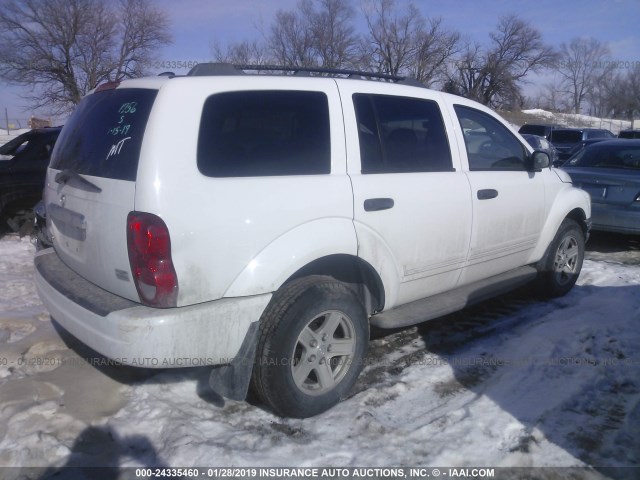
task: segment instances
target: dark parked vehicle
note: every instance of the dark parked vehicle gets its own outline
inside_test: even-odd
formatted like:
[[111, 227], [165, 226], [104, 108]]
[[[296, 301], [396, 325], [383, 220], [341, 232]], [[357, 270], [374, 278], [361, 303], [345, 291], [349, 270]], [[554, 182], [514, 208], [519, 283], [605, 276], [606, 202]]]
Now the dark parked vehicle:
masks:
[[[24, 213], [33, 208], [41, 198], [47, 169], [52, 151], [62, 127], [51, 128], [35, 129], [22, 134], [0, 147], [0, 215], [14, 230], [18, 230], [25, 222]], [[21, 220], [13, 219], [18, 216]]]
[[561, 160], [566, 160], [571, 156], [570, 152], [577, 144], [583, 141], [598, 138], [602, 138], [609, 139], [616, 138], [614, 134], [608, 130], [604, 129], [585, 128], [581, 129], [571, 128], [566, 128], [562, 129], [553, 129], [550, 140], [558, 151], [560, 161]]
[[570, 175], [575, 186], [582, 188], [592, 196], [592, 229], [622, 233], [640, 234], [640, 140], [610, 140], [596, 143], [585, 148], [563, 165], [562, 169]]
[[545, 138], [541, 136], [529, 134], [521, 134], [524, 139], [536, 150], [544, 151], [549, 157], [551, 165], [558, 166], [559, 160], [557, 151], [553, 145]]
[[548, 140], [550, 140], [552, 130], [562, 127], [560, 125], [552, 124], [524, 124], [518, 131], [521, 135], [523, 134], [534, 135], [543, 137]]
[[610, 140], [609, 138], [593, 138], [588, 140], [584, 140], [576, 144], [568, 153], [569, 157], [565, 160], [559, 160], [560, 166], [566, 162], [583, 149], [588, 146], [600, 142]]
[[624, 130], [619, 132], [618, 138], [633, 139], [640, 139], [640, 130], [636, 130], [631, 129], [627, 130]]

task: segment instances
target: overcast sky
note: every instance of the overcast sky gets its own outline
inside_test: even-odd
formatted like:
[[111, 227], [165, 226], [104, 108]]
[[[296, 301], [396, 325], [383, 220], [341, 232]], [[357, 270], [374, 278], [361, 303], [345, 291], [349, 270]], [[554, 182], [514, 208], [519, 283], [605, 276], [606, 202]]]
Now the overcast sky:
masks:
[[[442, 17], [445, 26], [479, 42], [485, 42], [489, 39], [488, 34], [494, 30], [500, 16], [514, 13], [527, 20], [541, 32], [545, 42], [557, 46], [576, 37], [594, 37], [609, 44], [613, 59], [625, 62], [640, 62], [640, 0], [484, 0], [452, 1], [414, 0], [414, 4], [428, 17]], [[158, 53], [158, 61], [206, 61], [211, 59], [211, 46], [214, 41], [224, 44], [247, 39], [262, 39], [260, 30], [267, 31], [276, 11], [295, 8], [298, 0], [155, 0], [156, 4], [165, 10], [169, 16], [174, 43]], [[9, 109], [10, 124], [16, 118], [24, 121], [33, 113], [20, 97], [21, 89], [0, 82], [0, 105], [2, 118], [0, 125], [4, 125], [4, 107]], [[353, 0], [357, 15], [356, 25], [360, 30], [364, 27], [360, 8], [361, 0]], [[527, 86], [527, 92], [533, 96], [537, 90], [536, 86]], [[398, 5], [401, 9], [409, 0], [398, 0]], [[175, 70], [180, 75], [188, 70]]]

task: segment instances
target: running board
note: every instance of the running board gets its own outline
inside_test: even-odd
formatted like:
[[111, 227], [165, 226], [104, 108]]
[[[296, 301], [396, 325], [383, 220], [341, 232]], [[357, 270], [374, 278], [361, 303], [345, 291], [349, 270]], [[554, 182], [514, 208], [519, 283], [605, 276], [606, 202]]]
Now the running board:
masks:
[[532, 266], [525, 266], [446, 292], [418, 300], [372, 316], [370, 320], [371, 325], [381, 328], [392, 328], [405, 327], [443, 316], [462, 309], [470, 305], [486, 300], [524, 285], [533, 280], [539, 272]]

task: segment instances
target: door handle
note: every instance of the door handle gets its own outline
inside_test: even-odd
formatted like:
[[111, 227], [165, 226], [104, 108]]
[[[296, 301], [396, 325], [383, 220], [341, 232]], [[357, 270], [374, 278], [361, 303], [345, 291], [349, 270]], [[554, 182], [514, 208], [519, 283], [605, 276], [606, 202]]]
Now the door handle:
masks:
[[477, 198], [480, 200], [484, 200], [496, 198], [498, 195], [498, 191], [494, 189], [482, 189], [477, 191]]
[[368, 212], [373, 211], [378, 211], [382, 210], [391, 209], [394, 205], [394, 200], [391, 198], [374, 198], [370, 199], [366, 199], [364, 202], [364, 210]]

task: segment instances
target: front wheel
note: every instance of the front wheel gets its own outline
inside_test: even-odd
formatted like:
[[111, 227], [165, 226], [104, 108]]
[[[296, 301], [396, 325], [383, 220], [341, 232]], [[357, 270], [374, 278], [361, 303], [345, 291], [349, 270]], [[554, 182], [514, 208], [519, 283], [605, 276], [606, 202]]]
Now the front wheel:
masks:
[[367, 350], [369, 333], [366, 312], [358, 296], [348, 286], [329, 277], [312, 276], [292, 281], [275, 294], [260, 322], [260, 332], [255, 363], [252, 378], [252, 387], [262, 401], [268, 405], [279, 415], [304, 418], [316, 415], [332, 407], [348, 394], [360, 373]]
[[569, 292], [576, 282], [580, 273], [584, 259], [585, 243], [583, 231], [573, 219], [564, 219], [556, 235], [551, 243], [546, 257], [542, 263], [540, 277], [538, 281], [539, 289], [543, 295], [553, 297], [562, 296]]

